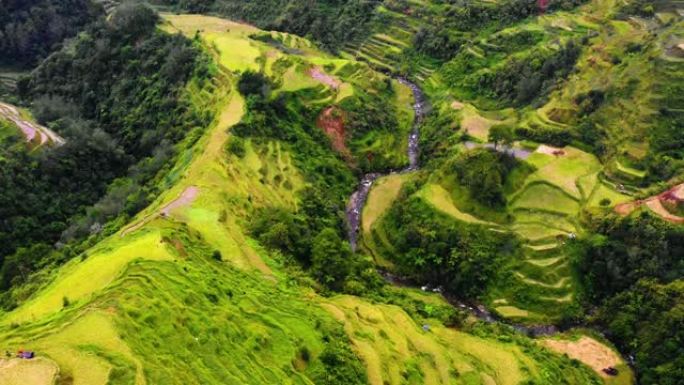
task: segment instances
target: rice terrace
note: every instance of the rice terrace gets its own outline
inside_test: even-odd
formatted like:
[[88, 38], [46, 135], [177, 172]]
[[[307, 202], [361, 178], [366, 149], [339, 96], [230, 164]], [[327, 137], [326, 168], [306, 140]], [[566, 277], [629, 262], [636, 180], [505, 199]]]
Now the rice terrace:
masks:
[[448, 0], [30, 0], [0, 2], [0, 385], [313, 384], [342, 385], [684, 385], [684, 118], [684, 2], [671, 0]]

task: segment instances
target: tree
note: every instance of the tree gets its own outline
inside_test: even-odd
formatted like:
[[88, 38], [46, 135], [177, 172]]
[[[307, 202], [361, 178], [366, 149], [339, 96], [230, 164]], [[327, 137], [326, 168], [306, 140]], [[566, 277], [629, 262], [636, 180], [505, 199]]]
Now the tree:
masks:
[[500, 161], [500, 157], [505, 156], [486, 149], [477, 149], [460, 155], [455, 162], [454, 167], [456, 173], [461, 184], [468, 188], [473, 198], [485, 204], [493, 206], [499, 205], [505, 203], [505, 199], [503, 193], [503, 184], [506, 170]]
[[684, 281], [678, 280], [666, 285], [661, 284], [654, 280], [641, 280], [634, 286], [610, 299], [598, 314], [599, 323], [608, 330], [608, 335], [621, 349], [635, 356], [636, 372], [641, 384], [678, 385], [684, 377], [684, 326]]
[[262, 74], [262, 73], [250, 70], [247, 70], [242, 73], [238, 82], [238, 89], [241, 94], [245, 96], [257, 96], [266, 99], [270, 95], [271, 89], [271, 83], [269, 78]]
[[312, 271], [319, 281], [323, 283], [329, 288], [336, 291], [342, 290], [345, 281], [351, 271], [351, 266], [353, 259], [352, 251], [348, 243], [342, 240], [335, 230], [331, 228], [324, 228], [314, 239], [312, 245]]
[[505, 148], [509, 148], [515, 140], [515, 135], [514, 131], [512, 127], [507, 125], [495, 125], [490, 128], [488, 139], [494, 144], [495, 150], [501, 143]]

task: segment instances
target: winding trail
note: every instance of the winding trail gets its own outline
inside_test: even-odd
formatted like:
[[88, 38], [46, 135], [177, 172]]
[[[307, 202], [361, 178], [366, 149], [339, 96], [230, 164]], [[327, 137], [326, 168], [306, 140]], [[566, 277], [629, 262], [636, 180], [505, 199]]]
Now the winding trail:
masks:
[[[369, 173], [364, 175], [361, 180], [358, 189], [351, 194], [346, 210], [346, 215], [349, 228], [349, 239], [352, 250], [356, 251], [357, 244], [361, 220], [361, 214], [371, 188], [374, 181], [381, 177], [398, 171], [391, 170], [386, 173]], [[419, 157], [420, 153], [419, 142], [419, 128], [422, 122], [426, 112], [426, 99], [424, 94], [420, 87], [406, 79], [400, 77], [397, 80], [411, 89], [414, 97], [414, 119], [412, 129], [409, 135], [408, 146], [407, 150], [409, 161], [409, 165], [397, 172], [401, 173], [415, 171], [419, 169]]]
[[46, 144], [48, 140], [58, 146], [65, 144], [65, 140], [53, 131], [48, 128], [24, 119], [17, 108], [8, 104], [0, 102], [0, 116], [6, 118], [17, 126], [22, 132], [25, 137], [27, 142], [33, 142], [37, 137], [41, 146]]

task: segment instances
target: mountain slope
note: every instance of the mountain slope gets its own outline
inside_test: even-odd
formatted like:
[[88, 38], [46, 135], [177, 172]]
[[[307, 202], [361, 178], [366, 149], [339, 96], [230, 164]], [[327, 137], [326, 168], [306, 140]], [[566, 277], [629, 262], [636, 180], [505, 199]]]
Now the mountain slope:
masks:
[[[601, 383], [589, 369], [546, 351], [535, 343], [504, 328], [500, 330], [483, 326], [469, 334], [440, 326], [452, 309], [437, 297], [399, 288], [391, 297], [419, 310], [410, 315], [398, 306], [347, 296], [322, 297], [308, 288], [308, 281], [284, 264], [282, 255], [268, 251], [249, 236], [247, 219], [253, 209], [248, 206], [276, 206], [292, 211], [302, 202], [297, 194], [308, 171], [297, 164], [297, 150], [282, 140], [246, 137], [242, 157], [225, 150], [234, 136], [231, 132], [246, 115], [249, 104], [236, 90], [238, 80], [233, 71], [244, 71], [256, 63], [265, 63], [266, 72], [277, 73], [276, 56], [289, 58], [292, 70], [272, 92], [295, 88], [304, 105], [321, 110], [342, 92], [329, 85], [312, 84], [305, 70], [296, 68], [299, 61], [332, 69], [346, 83], [357, 74], [344, 72], [345, 65], [327, 66], [337, 60], [314, 50], [295, 55], [254, 38], [254, 27], [200, 16], [167, 16], [166, 30], [176, 28], [192, 35], [201, 26], [201, 37], [218, 62], [210, 91], [195, 96], [209, 99], [217, 118], [192, 148], [181, 154], [170, 174], [176, 182], [125, 227], [52, 273], [52, 281], [19, 307], [0, 316], [0, 338], [7, 349], [29, 348], [59, 364], [58, 384], [87, 384], [288, 383], [292, 384], [415, 383], [513, 384], [529, 380], [538, 383]], [[356, 71], [381, 77], [362, 65]], [[299, 38], [280, 35], [285, 40], [299, 44]], [[250, 49], [232, 50], [236, 43]], [[255, 56], [245, 61], [245, 53]], [[291, 113], [306, 114], [306, 109]]]

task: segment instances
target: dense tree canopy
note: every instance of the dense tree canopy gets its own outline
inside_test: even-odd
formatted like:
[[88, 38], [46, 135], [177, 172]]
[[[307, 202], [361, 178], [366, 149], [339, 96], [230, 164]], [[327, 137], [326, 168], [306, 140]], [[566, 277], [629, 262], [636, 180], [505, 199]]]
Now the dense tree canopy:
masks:
[[0, 4], [0, 65], [14, 65], [31, 66], [57, 48], [64, 39], [75, 35], [86, 25], [104, 14], [103, 8], [89, 0], [3, 0]]
[[684, 281], [678, 280], [665, 285], [652, 280], [642, 280], [630, 290], [621, 293], [610, 300], [601, 310], [598, 317], [600, 322], [608, 328], [611, 338], [618, 343], [622, 350], [634, 355], [636, 368], [640, 383], [645, 384], [674, 385], [681, 384], [684, 374]]
[[[206, 126], [209, 116], [199, 112], [183, 98], [183, 87], [192, 78], [200, 79], [206, 76], [206, 58], [190, 41], [180, 36], [171, 36], [156, 30], [157, 15], [148, 8], [136, 5], [127, 5], [118, 9], [108, 21], [100, 20], [88, 27], [87, 32], [75, 41], [72, 48], [59, 51], [44, 62], [26, 79], [20, 81], [20, 89], [26, 101], [32, 101], [37, 116], [66, 139], [66, 144], [29, 154], [22, 143], [0, 150], [0, 264], [20, 246], [35, 243], [53, 244], [60, 239], [66, 241], [100, 232], [107, 221], [120, 214], [132, 215], [146, 205], [154, 193], [154, 187], [146, 183], [165, 167], [175, 154], [173, 145], [195, 128]], [[7, 272], [0, 283], [2, 288], [7, 288], [15, 277]]]
[[513, 236], [492, 232], [481, 226], [456, 221], [446, 215], [438, 213], [421, 199], [416, 197], [410, 197], [410, 186], [397, 201], [382, 220], [389, 241], [395, 250], [390, 257], [400, 273], [419, 282], [426, 282], [436, 285], [443, 285], [446, 290], [466, 298], [473, 298], [486, 291], [488, 286], [501, 271], [502, 261], [514, 254], [516, 241]]
[[684, 230], [680, 227], [672, 225], [649, 214], [644, 214], [637, 217], [618, 218], [611, 216], [597, 220], [593, 225], [594, 235], [582, 240], [575, 242], [576, 254], [574, 261], [581, 275], [587, 298], [593, 301], [602, 300], [629, 288], [641, 279], [652, 278], [665, 282], [684, 277]]
[[247, 21], [265, 29], [279, 30], [313, 38], [324, 48], [333, 51], [338, 50], [345, 43], [363, 36], [367, 31], [367, 24], [373, 16], [375, 7], [381, 2], [377, 0], [263, 0], [256, 1], [224, 0], [156, 0], [161, 3], [175, 6], [181, 10], [196, 12], [212, 11], [228, 17]]

